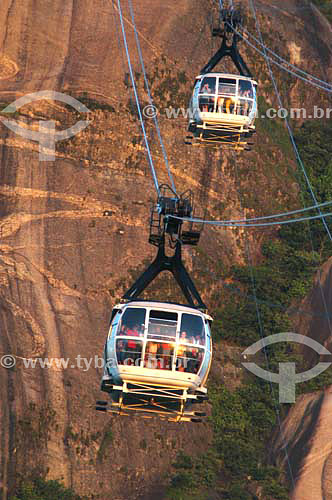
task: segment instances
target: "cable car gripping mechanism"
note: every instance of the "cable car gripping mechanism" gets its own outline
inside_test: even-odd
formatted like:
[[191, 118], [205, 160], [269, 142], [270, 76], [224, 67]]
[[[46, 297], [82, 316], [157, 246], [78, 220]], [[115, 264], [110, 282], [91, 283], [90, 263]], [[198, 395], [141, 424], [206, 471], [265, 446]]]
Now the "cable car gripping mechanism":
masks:
[[205, 66], [201, 70], [200, 75], [211, 73], [214, 68], [224, 57], [229, 56], [232, 60], [239, 72], [241, 76], [252, 78], [252, 74], [249, 69], [238, 50], [237, 44], [241, 39], [240, 35], [243, 18], [241, 11], [232, 9], [222, 9], [220, 12], [220, 16], [219, 27], [213, 29], [212, 36], [218, 36], [222, 38], [222, 43], [219, 49]]
[[[158, 252], [156, 258], [136, 281], [130, 289], [123, 295], [122, 299], [131, 301], [137, 298], [158, 275], [163, 271], [170, 271], [179, 285], [190, 306], [205, 311], [207, 309], [199, 294], [182, 261], [182, 245], [197, 245], [204, 225], [173, 218], [172, 216], [179, 217], [186, 217], [191, 218], [193, 214], [193, 196], [190, 190], [178, 196], [168, 185], [161, 185], [157, 203], [153, 206], [151, 211], [149, 243], [158, 247]], [[172, 256], [166, 256], [165, 249], [166, 235], [169, 235], [169, 244], [171, 248], [176, 250]], [[184, 231], [183, 224], [189, 225]]]

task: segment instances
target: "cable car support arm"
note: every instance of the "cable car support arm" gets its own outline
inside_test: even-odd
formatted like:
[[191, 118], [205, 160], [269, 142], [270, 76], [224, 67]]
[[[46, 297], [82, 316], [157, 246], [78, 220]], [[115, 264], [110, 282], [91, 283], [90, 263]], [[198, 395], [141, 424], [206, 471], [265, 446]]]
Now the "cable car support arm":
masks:
[[[190, 306], [205, 311], [207, 308], [202, 299], [183, 263], [182, 258], [182, 245], [197, 246], [203, 226], [198, 227], [191, 222], [189, 226], [180, 219], [183, 217], [192, 217], [193, 213], [193, 199], [192, 192], [189, 190], [180, 195], [176, 194], [169, 185], [162, 185], [159, 187], [160, 193], [157, 202], [151, 211], [150, 226], [150, 233], [149, 242], [158, 248], [157, 256], [154, 260], [126, 293], [121, 297], [125, 300], [131, 301], [137, 298], [162, 271], [170, 271], [181, 289]], [[167, 256], [165, 251], [166, 237], [170, 239], [170, 247], [175, 250], [173, 255]]]
[[[200, 73], [202, 74], [210, 73], [215, 67], [224, 57], [229, 56], [232, 60], [241, 75], [247, 77], [252, 78], [252, 75], [248, 67], [239, 52], [237, 44], [240, 39], [239, 35], [236, 31], [239, 24], [241, 27], [242, 20], [242, 16], [240, 12], [228, 11], [226, 8], [221, 12], [220, 27], [213, 30], [212, 35], [222, 37], [222, 42], [221, 46], [206, 65], [202, 68]], [[232, 41], [230, 45], [229, 42], [231, 37]]]
[[123, 299], [130, 300], [135, 300], [162, 271], [170, 271], [173, 275], [176, 281], [180, 287], [190, 306], [203, 310], [208, 309], [201, 298], [199, 293], [194, 284], [182, 261], [181, 250], [181, 244], [178, 240], [174, 255], [168, 257], [165, 253], [165, 249], [163, 244], [160, 245], [155, 259], [148, 267], [127, 292], [123, 295]]

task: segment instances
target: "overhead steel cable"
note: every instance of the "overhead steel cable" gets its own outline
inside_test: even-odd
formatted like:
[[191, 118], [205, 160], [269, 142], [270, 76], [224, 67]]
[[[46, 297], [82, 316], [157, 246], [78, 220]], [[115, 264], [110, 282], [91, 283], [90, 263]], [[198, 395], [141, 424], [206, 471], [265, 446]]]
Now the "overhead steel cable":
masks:
[[[312, 198], [322, 219], [323, 224], [331, 242], [332, 242], [332, 236], [330, 230], [322, 213], [318, 205], [317, 199], [314, 192], [310, 181], [301, 157], [295, 141], [294, 135], [291, 128], [287, 116], [284, 119], [289, 135], [295, 154], [297, 161], [300, 166]], [[278, 87], [276, 83], [272, 69], [265, 48], [264, 42], [260, 28], [260, 25], [257, 16], [255, 6], [253, 0], [249, 0], [251, 6], [255, 21], [258, 34], [262, 44], [264, 47], [264, 55], [269, 71], [270, 75], [275, 91], [280, 108], [283, 108], [283, 105]]]
[[[250, 224], [243, 223], [229, 222], [219, 221], [207, 220], [196, 218], [190, 218], [173, 216], [169, 216], [169, 217], [185, 221], [222, 227], [229, 227], [231, 228], [236, 227], [249, 228], [266, 227], [282, 225], [293, 223], [303, 222], [313, 220], [319, 219], [323, 219], [326, 217], [332, 216], [332, 212], [328, 212], [330, 213], [326, 213], [309, 217], [298, 218], [280, 221], [276, 221], [267, 223], [248, 223]], [[317, 206], [314, 207], [317, 208]]]
[[251, 42], [240, 32], [234, 28], [231, 24], [227, 22], [227, 25], [238, 35], [252, 48], [261, 55], [268, 60], [283, 70], [304, 81], [310, 84], [315, 87], [323, 90], [330, 93], [332, 92], [332, 87], [331, 89], [314, 82], [298, 74], [291, 70], [286, 68], [286, 67], [269, 56], [264, 54], [264, 49], [266, 45], [262, 44], [263, 50], [261, 50]]
[[[293, 71], [285, 67], [283, 64], [279, 63], [269, 56], [267, 56], [270, 61], [281, 69], [287, 72], [309, 84], [325, 91], [332, 94], [332, 84], [320, 79], [296, 66], [280, 56], [271, 49], [266, 46], [247, 30], [242, 26], [240, 27], [244, 32], [248, 36], [252, 37], [260, 46], [266, 49], [266, 51], [274, 55], [276, 58], [294, 69], [296, 71]], [[244, 36], [241, 32], [237, 30], [229, 23], [226, 24], [232, 29], [232, 31], [243, 39], [247, 44], [265, 58], [264, 52], [257, 47]], [[307, 77], [299, 75], [297, 72], [301, 73]], [[221, 1], [220, 0], [216, 0], [217, 3]]]
[[[267, 369], [269, 374], [269, 382], [272, 404], [274, 408], [281, 438], [283, 446], [284, 453], [293, 487], [294, 487], [294, 477], [292, 467], [289, 456], [287, 446], [287, 441], [282, 425], [278, 403], [272, 381], [270, 366], [269, 352], [264, 348], [263, 350]], [[245, 237], [246, 260], [250, 271], [251, 286], [252, 288], [259, 334], [262, 341], [265, 339], [265, 330], [261, 310], [259, 306], [257, 295], [257, 288], [252, 259], [250, 244], [250, 240], [246, 232]], [[235, 161], [235, 174], [236, 184], [240, 186], [237, 163]], [[241, 205], [243, 197], [240, 190], [239, 192]], [[233, 151], [233, 158], [235, 157], [235, 153]]]
[[[144, 78], [145, 86], [148, 94], [149, 100], [150, 105], [152, 110], [157, 109], [154, 105], [146, 72], [140, 43], [137, 29], [135, 21], [134, 12], [131, 0], [128, 0], [129, 9], [130, 9], [131, 18], [135, 36], [136, 44], [139, 56], [143, 74]], [[162, 150], [163, 155], [166, 167], [168, 172], [168, 176], [172, 186], [173, 191], [176, 193], [176, 189], [173, 177], [170, 168], [166, 151], [162, 137], [158, 121], [157, 114], [153, 112], [153, 118]]]
[[[266, 51], [273, 55], [275, 57], [279, 60], [291, 67], [295, 70], [304, 75], [308, 77], [308, 83], [312, 83], [310, 79], [316, 80], [318, 82], [325, 86], [326, 86], [326, 90], [328, 90], [332, 92], [332, 84], [320, 79], [317, 77], [303, 70], [280, 56], [271, 49], [265, 45], [265, 47]], [[256, 43], [263, 47], [262, 43], [251, 33], [242, 26], [241, 27], [244, 33], [245, 33], [250, 37], [255, 40]]]
[[[269, 377], [269, 383], [272, 397], [278, 422], [279, 429], [280, 433], [283, 443], [283, 447], [285, 456], [287, 463], [290, 476], [292, 483], [294, 489], [295, 485], [295, 482], [292, 468], [288, 451], [286, 437], [283, 431], [279, 408], [278, 407], [272, 380], [270, 368], [270, 362], [267, 350], [264, 347], [263, 350], [266, 364], [268, 369]], [[259, 329], [261, 340], [265, 339], [265, 333], [261, 314], [258, 302], [256, 288], [256, 283], [254, 275], [252, 259], [251, 255], [250, 246], [248, 238], [246, 240], [247, 259], [249, 264], [254, 300], [256, 313]]]
[[[292, 130], [286, 117], [285, 121], [287, 128], [294, 150], [295, 154], [304, 176], [311, 195], [314, 202], [316, 206], [318, 205], [316, 197], [314, 193], [296, 144]], [[319, 269], [318, 276], [318, 281], [322, 300], [327, 317], [328, 326], [329, 328], [330, 334], [332, 337], [332, 323], [328, 315], [328, 309], [326, 299], [324, 293], [323, 287], [321, 283], [320, 274], [321, 271]], [[264, 50], [265, 56], [267, 56], [263, 39], [259, 21], [257, 17], [255, 5], [253, 0], [249, 0], [255, 20], [256, 26], [257, 31], [262, 44], [264, 46]], [[280, 94], [275, 80], [271, 66], [267, 57], [265, 57], [266, 61], [270, 74], [280, 107], [283, 107]], [[330, 230], [324, 217], [322, 217], [322, 221], [325, 229], [331, 242], [332, 242], [332, 238]], [[308, 228], [311, 242], [312, 253], [314, 253], [314, 245], [310, 227], [310, 224]], [[321, 211], [319, 207], [317, 210], [321, 216]]]
[[273, 214], [271, 215], [258, 217], [254, 218], [236, 219], [217, 221], [215, 222], [224, 223], [230, 223], [249, 222], [262, 220], [271, 219], [279, 217], [285, 217], [289, 215], [292, 215], [316, 209], [318, 207], [328, 206], [332, 205], [332, 201], [328, 201], [320, 204], [295, 210], [277, 214]]
[[122, 33], [128, 64], [131, 80], [135, 97], [137, 109], [138, 112], [143, 134], [149, 163], [152, 174], [153, 179], [158, 196], [160, 194], [158, 181], [157, 176], [155, 169], [147, 136], [143, 118], [136, 85], [131, 62], [128, 46], [126, 34], [124, 24], [122, 10], [120, 0], [117, 0]]
[[[266, 51], [274, 55], [278, 59], [292, 68], [308, 77], [308, 83], [312, 83], [311, 79], [315, 80], [328, 88], [324, 89], [332, 92], [332, 84], [320, 79], [317, 77], [294, 65], [263, 44], [251, 33], [247, 30], [241, 25], [241, 29], [242, 29], [244, 33], [255, 40], [260, 46], [265, 47]], [[229, 27], [236, 33], [240, 36], [247, 42], [248, 40], [239, 32], [229, 24]], [[257, 47], [251, 45], [252, 48], [257, 49]], [[221, 0], [215, 0], [217, 4]], [[298, 74], [292, 73], [296, 76], [300, 76]], [[273, 59], [270, 60], [274, 63]], [[287, 72], [287, 68], [282, 68], [285, 69]], [[233, 8], [233, 0], [232, 5]]]

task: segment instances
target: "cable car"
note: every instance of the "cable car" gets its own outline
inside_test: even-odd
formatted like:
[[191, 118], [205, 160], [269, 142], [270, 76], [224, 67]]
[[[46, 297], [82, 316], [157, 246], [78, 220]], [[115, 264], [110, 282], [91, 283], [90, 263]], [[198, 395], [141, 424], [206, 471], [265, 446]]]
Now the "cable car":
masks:
[[[182, 220], [174, 218], [192, 215], [192, 196], [190, 192], [180, 196], [166, 196], [165, 191], [172, 189], [163, 185], [163, 191], [151, 213], [149, 242], [158, 247], [158, 252], [156, 258], [123, 296], [124, 303], [117, 304], [112, 311], [109, 330], [104, 352], [105, 364], [100, 389], [110, 395], [110, 401], [97, 401], [96, 410], [122, 415], [139, 414], [146, 418], [156, 415], [163, 419], [176, 422], [200, 422], [206, 413], [194, 410], [194, 404], [207, 400], [207, 390], [205, 386], [212, 361], [212, 347], [210, 326], [213, 319], [207, 314], [206, 307], [182, 262], [181, 249], [183, 244], [197, 245], [201, 229], [190, 227], [184, 231]], [[152, 300], [143, 300], [138, 297], [161, 271], [171, 271], [188, 301], [188, 305]], [[176, 251], [169, 257], [165, 252], [165, 239], [167, 235], [170, 239], [171, 245]], [[159, 214], [159, 222], [156, 226], [154, 214], [156, 210]]]
[[116, 306], [113, 310], [113, 316], [105, 349], [107, 365], [103, 379], [103, 388], [106, 389], [111, 385], [112, 408], [127, 415], [131, 411], [141, 412], [145, 415], [155, 413], [170, 420], [179, 421], [190, 421], [201, 414], [186, 411], [191, 403], [203, 401], [207, 391], [205, 387], [211, 361], [211, 336], [209, 323], [213, 320], [210, 316], [193, 308], [176, 304], [135, 300], [126, 304]]
[[[237, 45], [239, 38], [238, 30], [241, 25], [241, 14], [223, 9], [222, 16], [223, 28], [215, 29], [213, 35], [222, 37], [221, 47], [202, 70], [200, 75], [196, 79], [189, 107], [190, 113], [189, 125], [188, 130], [193, 133], [193, 137], [186, 137], [191, 140], [195, 137], [196, 143], [219, 144], [238, 150], [250, 150], [248, 140], [255, 132], [254, 122], [257, 115], [257, 83], [253, 78], [238, 50]], [[213, 68], [226, 56], [230, 56], [241, 75], [212, 72]], [[231, 35], [233, 44], [228, 45], [228, 40]]]
[[192, 118], [190, 119], [189, 130], [197, 133], [199, 138], [204, 141], [221, 143], [233, 146], [237, 149], [243, 149], [247, 142], [243, 139], [249, 138], [255, 130], [254, 122], [257, 114], [257, 100], [256, 96], [257, 82], [251, 78], [222, 73], [208, 73], [197, 77], [190, 108]]

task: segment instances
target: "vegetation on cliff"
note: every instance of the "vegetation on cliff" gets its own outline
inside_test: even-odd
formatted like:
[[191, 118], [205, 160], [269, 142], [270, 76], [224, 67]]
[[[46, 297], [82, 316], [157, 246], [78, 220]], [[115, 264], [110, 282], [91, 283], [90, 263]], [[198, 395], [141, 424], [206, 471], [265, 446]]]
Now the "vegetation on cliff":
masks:
[[17, 490], [16, 494], [10, 500], [85, 500], [76, 494], [70, 489], [66, 488], [58, 481], [53, 480], [47, 481], [39, 477], [21, 483]]
[[313, 0], [313, 3], [317, 6], [330, 22], [332, 22], [332, 7], [331, 0]]

